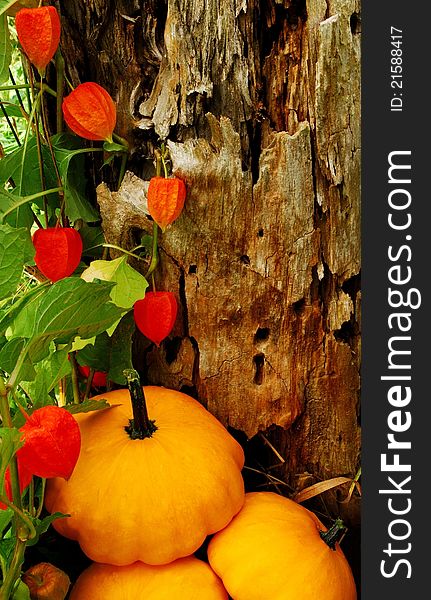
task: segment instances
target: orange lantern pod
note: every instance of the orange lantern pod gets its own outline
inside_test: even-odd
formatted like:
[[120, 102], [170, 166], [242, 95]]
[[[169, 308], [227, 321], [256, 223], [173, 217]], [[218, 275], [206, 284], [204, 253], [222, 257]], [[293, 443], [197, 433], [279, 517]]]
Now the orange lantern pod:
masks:
[[24, 443], [17, 453], [18, 460], [27, 471], [42, 478], [61, 477], [68, 479], [72, 474], [80, 453], [81, 439], [79, 426], [73, 415], [64, 408], [53, 405], [47, 405], [36, 410], [26, 418], [26, 422], [20, 429]]
[[42, 273], [49, 279], [54, 282], [71, 275], [80, 263], [83, 245], [81, 237], [78, 231], [72, 228], [54, 227], [53, 228], [39, 229], [33, 234], [32, 240], [36, 251], [34, 259], [37, 266]]
[[148, 208], [149, 213], [159, 227], [163, 230], [171, 223], [178, 218], [183, 208], [186, 196], [186, 187], [183, 180], [176, 178], [166, 178], [159, 176], [151, 178], [147, 194]]
[[175, 322], [177, 314], [177, 303], [173, 293], [166, 291], [159, 291], [155, 292], [147, 292], [144, 298], [135, 302], [134, 307], [134, 317], [135, 323], [138, 328], [144, 335], [158, 346], [171, 332]]
[[67, 96], [64, 98], [62, 106], [64, 118], [67, 124], [72, 131], [83, 138], [95, 141], [100, 141], [105, 140], [112, 143], [112, 134], [116, 124], [116, 106], [112, 98], [104, 88], [96, 83], [92, 82], [87, 82], [79, 85]]
[[60, 19], [57, 10], [52, 6], [44, 6], [37, 8], [23, 8], [16, 14], [15, 23], [18, 38], [25, 53], [28, 57], [31, 63], [41, 72], [43, 72], [57, 50], [60, 41], [61, 29]]
[[[95, 370], [93, 375], [92, 384], [95, 387], [106, 387], [107, 383], [107, 373], [102, 371]], [[88, 378], [90, 374], [90, 366], [84, 366], [78, 365], [78, 371], [84, 378]]]

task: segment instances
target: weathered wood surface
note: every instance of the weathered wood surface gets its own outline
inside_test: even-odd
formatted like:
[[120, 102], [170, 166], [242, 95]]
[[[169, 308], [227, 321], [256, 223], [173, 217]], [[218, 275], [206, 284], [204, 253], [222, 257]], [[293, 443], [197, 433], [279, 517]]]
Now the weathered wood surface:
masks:
[[[175, 173], [187, 180], [187, 202], [182, 216], [160, 237], [161, 264], [157, 276], [157, 287], [175, 292], [182, 309], [171, 339], [158, 350], [147, 346], [137, 359], [150, 382], [194, 390], [199, 398], [222, 422], [251, 436], [270, 427], [269, 437], [285, 457], [284, 476], [295, 489], [314, 481], [338, 475], [354, 475], [358, 466], [360, 442], [359, 415], [360, 309], [360, 0], [170, 0], [166, 3], [153, 0], [76, 2], [64, 0], [61, 4], [67, 29], [76, 38], [65, 49], [74, 66], [70, 75], [75, 83], [90, 78], [106, 86], [120, 104], [118, 130], [135, 148], [130, 167], [137, 176], [149, 179], [153, 142], [167, 138]], [[145, 185], [128, 178], [122, 191], [111, 194], [105, 185], [98, 192], [107, 240], [130, 248], [135, 229], [152, 230], [144, 211]]]

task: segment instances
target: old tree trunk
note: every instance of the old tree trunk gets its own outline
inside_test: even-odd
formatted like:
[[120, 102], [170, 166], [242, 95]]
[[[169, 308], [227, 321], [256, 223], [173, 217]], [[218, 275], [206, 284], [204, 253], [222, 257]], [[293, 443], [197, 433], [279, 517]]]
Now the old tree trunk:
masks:
[[[60, 1], [64, 29], [63, 48], [73, 84], [92, 79], [105, 86], [119, 104], [117, 132], [133, 146], [129, 169], [120, 192], [112, 194], [106, 185], [99, 186], [98, 197], [107, 241], [130, 249], [142, 230], [152, 231], [142, 208], [148, 178], [153, 175], [153, 149], [160, 140], [167, 140], [175, 173], [186, 180], [188, 188], [186, 207], [180, 218], [161, 237], [157, 287], [174, 291], [182, 309], [171, 338], [158, 349], [139, 338], [136, 344], [136, 364], [149, 382], [182, 389], [197, 396], [225, 425], [244, 434], [263, 454], [251, 465], [266, 472], [268, 486], [273, 475], [287, 483], [282, 492], [292, 494], [305, 486], [336, 476], [354, 476], [359, 467], [359, 405], [360, 141], [360, 0], [93, 0], [88, 2]], [[325, 496], [327, 515], [341, 514], [352, 527], [358, 520], [358, 498], [355, 493], [350, 503], [340, 503], [349, 488], [342, 488]]]

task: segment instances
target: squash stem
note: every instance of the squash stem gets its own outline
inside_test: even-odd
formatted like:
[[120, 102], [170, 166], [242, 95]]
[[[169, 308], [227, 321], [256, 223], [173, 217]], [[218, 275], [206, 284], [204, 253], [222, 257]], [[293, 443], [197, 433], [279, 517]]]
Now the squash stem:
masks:
[[157, 429], [154, 421], [149, 419], [144, 392], [140, 382], [139, 376], [136, 370], [132, 369], [127, 369], [122, 372], [126, 377], [131, 399], [133, 412], [133, 418], [129, 422], [129, 426], [125, 427], [126, 432], [128, 433], [131, 439], [144, 439], [152, 436]]
[[328, 547], [335, 551], [336, 547], [336, 544], [340, 539], [346, 529], [343, 522], [340, 518], [337, 518], [332, 526], [326, 532], [320, 531], [320, 536], [324, 542], [328, 545]]

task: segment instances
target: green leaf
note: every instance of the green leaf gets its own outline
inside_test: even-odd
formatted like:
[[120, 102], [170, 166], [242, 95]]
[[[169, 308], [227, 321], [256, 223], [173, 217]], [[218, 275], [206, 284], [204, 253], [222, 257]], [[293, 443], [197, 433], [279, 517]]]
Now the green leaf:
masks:
[[0, 510], [0, 534], [4, 532], [4, 531], [11, 521], [14, 514], [13, 510], [9, 508], [5, 508], [7, 509]]
[[56, 350], [45, 359], [39, 362], [35, 367], [35, 373], [33, 378], [26, 378], [24, 373], [21, 377], [22, 381], [20, 385], [32, 400], [34, 409], [53, 404], [53, 400], [49, 394], [55, 387], [61, 378], [71, 373], [71, 367], [68, 358], [68, 346], [60, 350]]
[[[85, 172], [85, 159], [84, 154], [94, 150], [86, 147], [82, 147], [80, 138], [64, 133], [52, 136], [52, 142], [60, 174], [64, 185], [65, 205], [66, 214], [72, 222], [81, 219], [86, 222], [95, 222], [100, 221], [100, 216], [98, 212], [87, 199], [85, 193], [86, 181], [83, 175]], [[73, 168], [70, 168], [72, 159], [74, 159], [73, 164]]]
[[49, 344], [53, 341], [62, 344], [69, 344], [77, 335], [85, 339], [103, 332], [122, 316], [123, 311], [113, 304], [110, 299], [111, 284], [105, 282], [91, 283], [86, 282], [79, 278], [70, 277], [59, 281], [54, 284], [40, 297], [40, 302], [32, 304], [33, 314], [29, 316], [32, 326], [31, 337], [28, 350], [33, 362], [37, 362], [49, 355]]
[[[34, 135], [28, 141], [25, 156], [24, 158], [24, 146], [20, 147], [0, 160], [0, 183], [4, 186], [7, 181], [12, 178], [15, 185], [14, 194], [21, 196], [28, 196], [43, 191], [41, 180], [39, 165], [37, 143]], [[55, 170], [49, 149], [46, 144], [41, 144], [41, 150], [44, 167], [45, 188], [49, 189], [58, 187], [58, 182]], [[58, 195], [55, 199], [58, 205]], [[24, 159], [24, 168], [21, 166]], [[21, 174], [24, 175], [21, 181]], [[53, 197], [49, 200], [53, 202]]]
[[86, 345], [83, 349], [76, 353], [76, 358], [79, 365], [83, 366], [87, 366], [99, 371], [107, 372], [109, 370], [110, 360], [110, 353], [111, 339], [108, 334], [105, 332], [96, 337], [93, 344]]
[[105, 239], [103, 230], [101, 226], [89, 225], [85, 222], [79, 231], [83, 242], [83, 249], [82, 256], [93, 258], [101, 258], [103, 255]]
[[[0, 334], [4, 334], [8, 329], [8, 337], [30, 337], [25, 333], [28, 329], [28, 324], [25, 316], [29, 310], [28, 305], [34, 302], [38, 301], [38, 297], [43, 294], [46, 288], [51, 284], [47, 282], [33, 287], [28, 291], [17, 298], [15, 302], [4, 311], [0, 317]], [[20, 315], [22, 310], [24, 316]], [[23, 335], [19, 332], [22, 331]]]
[[0, 226], [0, 299], [8, 297], [15, 293], [17, 287], [20, 281], [24, 265], [32, 260], [34, 255], [34, 247], [31, 240], [29, 232], [26, 228], [21, 228], [15, 229], [5, 224]]
[[27, 546], [32, 546], [38, 543], [40, 536], [47, 531], [52, 522], [60, 518], [66, 518], [70, 516], [59, 512], [55, 512], [47, 516], [41, 520], [37, 518], [32, 519], [36, 532], [36, 536], [30, 540], [27, 544]]
[[15, 545], [15, 539], [16, 538], [12, 537], [11, 538], [7, 538], [0, 540], [0, 555], [5, 563], [8, 564], [12, 556]]
[[[1, 192], [2, 202], [0, 213], [0, 222], [5, 222], [13, 226], [18, 227], [22, 226], [29, 229], [33, 223], [33, 215], [29, 206], [30, 203], [35, 203], [44, 197], [49, 198], [53, 195], [57, 196], [61, 188], [48, 189], [31, 195], [21, 197], [17, 194], [16, 189], [11, 193], [3, 189]], [[20, 219], [16, 220], [16, 217], [13, 216], [16, 211], [27, 208], [29, 212], [28, 218], [25, 212], [25, 218], [24, 225], [22, 224]], [[9, 220], [11, 216], [13, 220]]]
[[6, 470], [15, 453], [24, 444], [21, 440], [21, 432], [15, 428], [0, 427], [0, 482], [2, 489]]
[[78, 404], [67, 404], [64, 408], [72, 414], [85, 413], [103, 409], [108, 408], [111, 406], [107, 401], [103, 399], [99, 400], [94, 400], [90, 399]]
[[1, 15], [0, 18], [0, 84], [2, 84], [9, 79], [9, 68], [11, 61], [12, 52], [10, 38], [9, 29], [6, 15]]
[[11, 600], [31, 600], [30, 591], [27, 585], [21, 580], [20, 580], [12, 595]]
[[122, 319], [116, 329], [111, 338], [110, 363], [110, 367], [108, 373], [108, 379], [114, 382], [122, 385], [126, 384], [126, 379], [123, 373], [125, 369], [133, 368], [132, 359], [132, 337], [135, 331], [135, 324], [133, 312], [129, 312]]
[[75, 354], [78, 362], [81, 366], [87, 366], [99, 371], [104, 372], [108, 374], [108, 379], [116, 383], [124, 385], [126, 380], [123, 374], [124, 369], [133, 368], [132, 361], [132, 337], [135, 331], [135, 324], [133, 314], [131, 311], [122, 318], [111, 337], [106, 333], [101, 334], [95, 338], [93, 345], [88, 345]]
[[107, 152], [114, 153], [127, 153], [128, 149], [123, 145], [113, 142], [109, 142], [105, 141], [103, 145], [103, 149]]
[[18, 1], [16, 0], [0, 0], [0, 15], [2, 15]]
[[119, 307], [128, 309], [132, 308], [134, 303], [145, 296], [145, 291], [148, 286], [148, 283], [144, 276], [139, 273], [128, 264], [126, 255], [110, 261], [102, 260], [98, 260], [91, 262], [89, 267], [81, 274], [82, 278], [87, 281], [92, 281], [96, 279], [116, 283], [111, 292], [111, 300]]
[[10, 117], [17, 118], [25, 118], [25, 116], [20, 106], [12, 103], [3, 102], [3, 106], [7, 115]]
[[[21, 352], [25, 346], [26, 340], [22, 338], [14, 338], [6, 343], [0, 351], [0, 368], [7, 373], [11, 374], [14, 369]], [[25, 381], [30, 381], [34, 379], [36, 375], [36, 373], [30, 360], [26, 360], [22, 366], [21, 375], [21, 379]]]
[[91, 344], [92, 345], [95, 343], [96, 337], [81, 339], [78, 335], [74, 340], [70, 351], [72, 352], [81, 350], [87, 346]]

